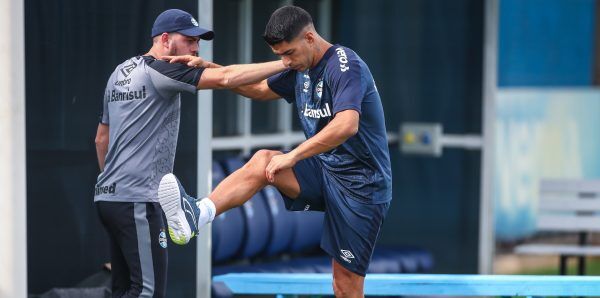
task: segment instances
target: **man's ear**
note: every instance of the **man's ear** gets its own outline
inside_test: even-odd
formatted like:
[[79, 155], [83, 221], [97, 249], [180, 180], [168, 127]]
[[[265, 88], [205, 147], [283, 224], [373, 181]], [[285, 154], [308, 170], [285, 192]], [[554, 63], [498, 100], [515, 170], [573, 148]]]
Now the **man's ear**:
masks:
[[314, 43], [315, 39], [314, 32], [310, 30], [309, 30], [305, 33], [304, 37], [306, 41], [310, 44]]
[[167, 33], [162, 33], [160, 37], [161, 44], [166, 48], [169, 48], [169, 34]]

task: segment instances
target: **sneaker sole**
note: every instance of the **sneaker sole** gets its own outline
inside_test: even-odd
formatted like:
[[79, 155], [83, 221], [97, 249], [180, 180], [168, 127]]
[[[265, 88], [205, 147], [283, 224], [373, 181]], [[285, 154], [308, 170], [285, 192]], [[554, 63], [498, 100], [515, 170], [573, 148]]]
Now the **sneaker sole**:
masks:
[[173, 174], [167, 174], [161, 179], [158, 190], [158, 196], [161, 207], [166, 216], [169, 234], [171, 239], [175, 244], [184, 245], [188, 243], [193, 236], [191, 230], [191, 228], [188, 223], [183, 209], [181, 205], [181, 194], [179, 190], [179, 186], [175, 177]]

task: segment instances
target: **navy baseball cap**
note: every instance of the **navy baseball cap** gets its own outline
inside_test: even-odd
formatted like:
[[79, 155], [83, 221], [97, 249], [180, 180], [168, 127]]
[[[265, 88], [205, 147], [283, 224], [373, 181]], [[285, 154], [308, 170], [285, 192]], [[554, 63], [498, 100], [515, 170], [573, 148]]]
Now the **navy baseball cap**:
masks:
[[212, 40], [214, 37], [214, 32], [212, 31], [198, 26], [198, 22], [192, 17], [192, 15], [182, 10], [176, 9], [170, 9], [161, 13], [156, 19], [152, 28], [152, 37], [165, 33], [177, 32], [183, 35], [197, 37], [204, 40]]

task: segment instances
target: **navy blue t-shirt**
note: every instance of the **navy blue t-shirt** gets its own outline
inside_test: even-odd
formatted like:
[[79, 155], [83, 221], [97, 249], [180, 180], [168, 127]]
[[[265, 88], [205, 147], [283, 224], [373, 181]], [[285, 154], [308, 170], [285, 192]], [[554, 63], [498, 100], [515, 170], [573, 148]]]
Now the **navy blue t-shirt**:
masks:
[[308, 139], [315, 135], [332, 120], [336, 113], [349, 109], [356, 110], [360, 115], [358, 133], [336, 148], [317, 155], [323, 166], [327, 178], [340, 187], [353, 198], [366, 203], [381, 203], [390, 201], [392, 197], [391, 184], [391, 171], [386, 130], [381, 100], [368, 66], [364, 62], [355, 52], [348, 48], [338, 45], [333, 45], [326, 52], [319, 63], [315, 67], [304, 72], [288, 70], [268, 78], [269, 88], [292, 104], [295, 102], [305, 135]]

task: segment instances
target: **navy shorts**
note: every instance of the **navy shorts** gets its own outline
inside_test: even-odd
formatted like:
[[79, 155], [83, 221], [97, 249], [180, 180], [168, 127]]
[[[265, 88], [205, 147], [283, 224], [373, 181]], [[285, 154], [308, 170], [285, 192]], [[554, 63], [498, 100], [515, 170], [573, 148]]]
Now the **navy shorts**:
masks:
[[352, 198], [325, 173], [320, 161], [317, 157], [311, 157], [297, 163], [293, 168], [296, 177], [300, 186], [300, 194], [296, 199], [292, 199], [282, 194], [287, 209], [291, 211], [325, 211], [323, 231], [321, 239], [321, 248], [345, 268], [361, 276], [365, 276], [383, 222], [387, 213], [390, 203], [370, 204], [360, 202]]

